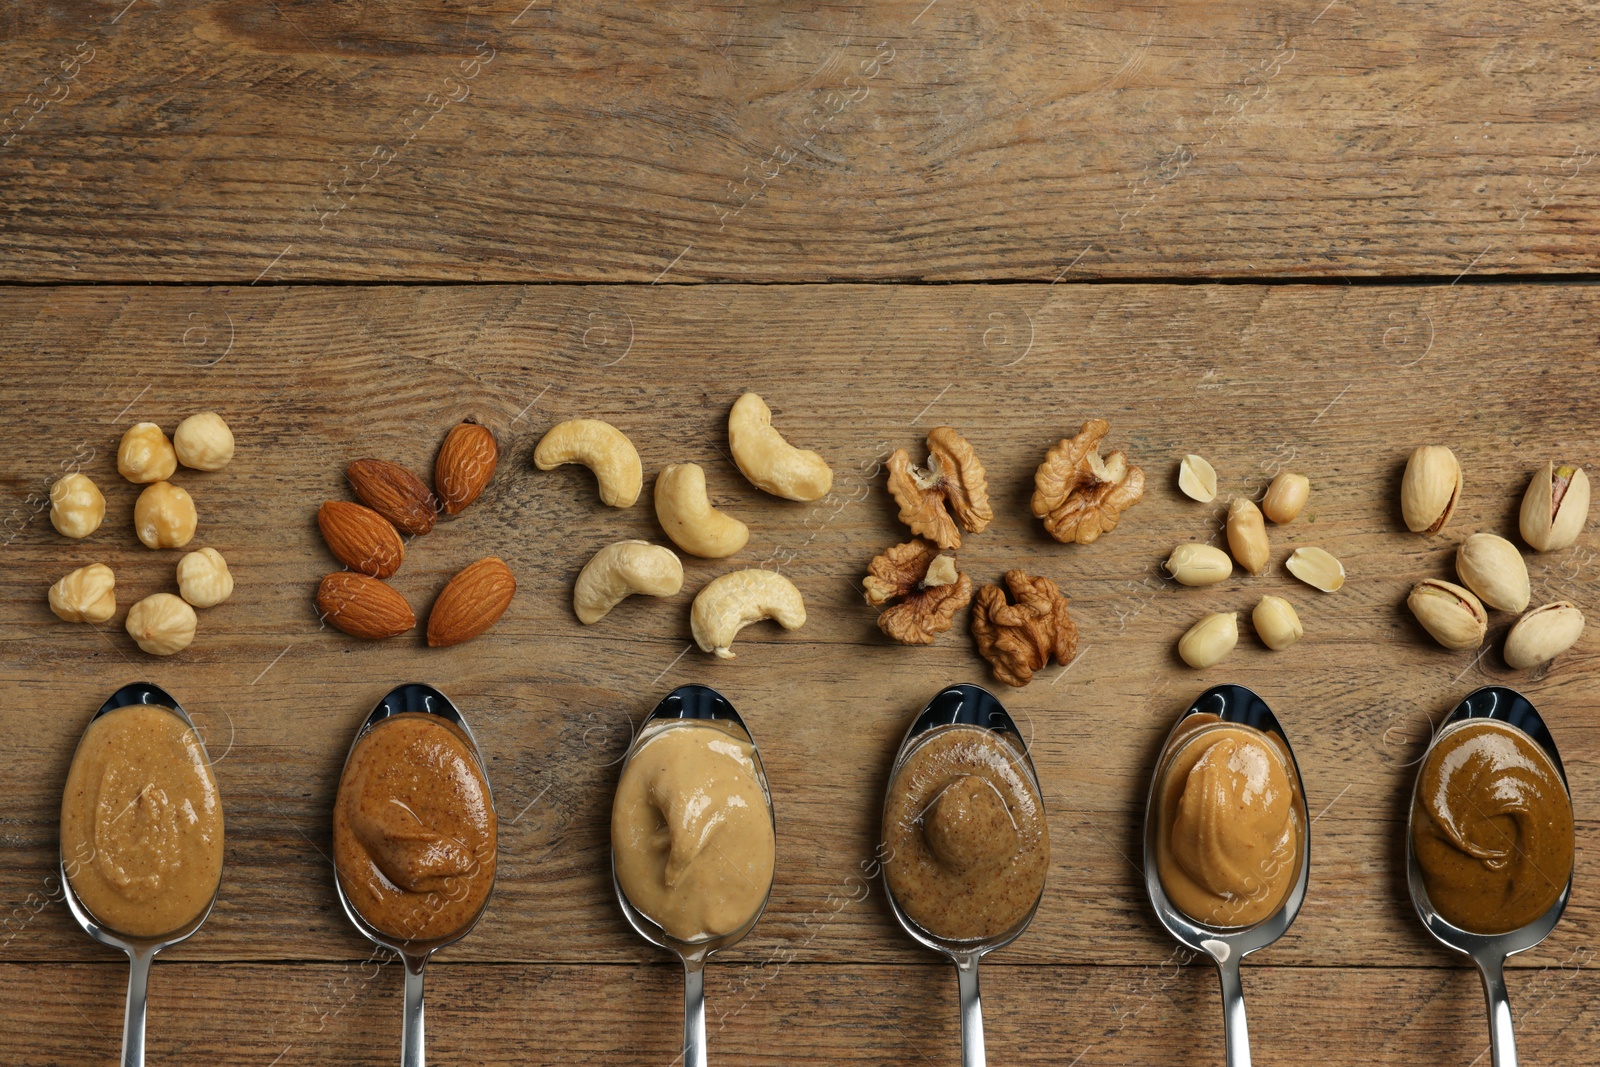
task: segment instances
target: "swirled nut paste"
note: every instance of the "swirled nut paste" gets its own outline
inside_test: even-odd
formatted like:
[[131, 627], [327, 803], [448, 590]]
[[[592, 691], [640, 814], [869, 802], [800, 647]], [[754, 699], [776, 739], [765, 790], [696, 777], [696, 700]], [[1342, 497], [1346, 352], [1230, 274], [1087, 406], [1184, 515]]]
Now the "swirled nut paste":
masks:
[[1442, 734], [1423, 764], [1411, 819], [1413, 847], [1431, 904], [1451, 924], [1476, 933], [1497, 934], [1520, 928], [1547, 912], [1567, 886], [1574, 866], [1574, 824], [1570, 798], [1552, 761], [1539, 746], [1517, 728], [1495, 720], [1473, 719]]
[[1019, 753], [1000, 735], [983, 727], [956, 725], [937, 729], [911, 751], [893, 778], [884, 812], [883, 834], [889, 857], [884, 868], [889, 887], [901, 909], [930, 935], [955, 940], [985, 939], [1007, 932], [1032, 913], [1042, 891], [1049, 862], [1049, 845], [1044, 810], [1036, 788], [1020, 764]]
[[1195, 922], [1216, 927], [1240, 927], [1255, 924], [1276, 912], [1298, 879], [1304, 835], [1297, 782], [1278, 740], [1249, 726], [1214, 723], [1196, 728], [1190, 737], [1174, 746], [1161, 771], [1156, 858], [1160, 882], [1171, 903]]
[[773, 825], [766, 797], [756, 773], [752, 746], [715, 725], [689, 723], [667, 725], [635, 751], [624, 768], [615, 796], [611, 827], [613, 858], [617, 880], [630, 903], [670, 935], [686, 942], [736, 932], [762, 907], [773, 881], [775, 853]]
[[129, 937], [156, 937], [186, 927], [206, 910], [217, 892], [223, 861], [224, 821], [218, 790], [207, 755], [193, 729], [169, 707], [140, 704], [122, 707], [96, 718], [82, 736], [69, 770], [61, 813], [61, 849], [71, 886], [79, 900], [104, 928]]
[[475, 921], [493, 886], [496, 867], [497, 821], [486, 782], [469, 740], [449, 721], [426, 713], [407, 713], [380, 720], [357, 743], [343, 771], [335, 807], [333, 831], [334, 860], [342, 889], [358, 914], [374, 928], [396, 939], [424, 941], [455, 935]]

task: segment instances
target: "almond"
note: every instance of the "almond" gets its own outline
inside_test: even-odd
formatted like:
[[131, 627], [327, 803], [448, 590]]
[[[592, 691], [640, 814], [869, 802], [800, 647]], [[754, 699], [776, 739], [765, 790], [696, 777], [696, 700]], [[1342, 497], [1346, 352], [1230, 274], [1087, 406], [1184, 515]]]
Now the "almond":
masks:
[[347, 634], [366, 639], [382, 639], [392, 637], [411, 629], [415, 624], [415, 616], [403, 597], [383, 581], [350, 571], [342, 571], [327, 575], [321, 582], [316, 598], [318, 610], [326, 621]]
[[428, 533], [435, 524], [438, 509], [433, 495], [422, 481], [406, 468], [382, 459], [367, 458], [356, 461], [348, 467], [347, 476], [355, 495], [366, 505], [389, 521], [401, 532], [414, 536]]
[[327, 501], [320, 507], [317, 518], [319, 527], [330, 550], [337, 559], [351, 569], [376, 578], [387, 578], [397, 571], [403, 561], [404, 546], [398, 534], [389, 521], [375, 511], [357, 504], [343, 501]]
[[435, 466], [435, 486], [444, 514], [457, 515], [480, 496], [493, 474], [498, 460], [498, 449], [492, 431], [474, 422], [462, 422], [450, 431], [440, 449]]
[[487, 557], [471, 564], [454, 576], [441, 592], [430, 613], [427, 626], [427, 644], [436, 647], [445, 647], [465, 642], [487, 631], [508, 607], [516, 589], [516, 581], [506, 564], [499, 557]]

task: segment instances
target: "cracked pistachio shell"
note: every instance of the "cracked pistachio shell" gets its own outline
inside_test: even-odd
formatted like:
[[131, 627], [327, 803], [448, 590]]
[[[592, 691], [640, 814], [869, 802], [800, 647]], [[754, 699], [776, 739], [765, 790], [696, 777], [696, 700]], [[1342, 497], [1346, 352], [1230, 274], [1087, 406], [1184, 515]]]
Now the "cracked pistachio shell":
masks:
[[1199, 502], [1209, 502], [1215, 499], [1217, 482], [1216, 472], [1211, 464], [1201, 456], [1188, 453], [1181, 462], [1179, 473], [1179, 488], [1187, 496]]
[[1462, 483], [1461, 469], [1455, 455], [1449, 448], [1441, 446], [1424, 446], [1416, 449], [1409, 458], [1401, 483], [1401, 505], [1404, 522], [1413, 533], [1436, 533], [1448, 523], [1456, 506]]
[[1175, 580], [1185, 586], [1207, 586], [1226, 580], [1231, 576], [1233, 563], [1228, 554], [1215, 546], [1196, 542], [1187, 542], [1176, 547], [1169, 556], [1164, 565], [1167, 572]]
[[1193, 625], [1180, 639], [1178, 649], [1180, 657], [1192, 668], [1201, 669], [1214, 665], [1226, 657], [1238, 643], [1237, 612], [1208, 614]]
[[1443, 647], [1454, 650], [1475, 649], [1481, 645], [1487, 629], [1487, 615], [1480, 601], [1471, 591], [1453, 583], [1435, 579], [1428, 579], [1415, 584], [1407, 600], [1407, 605], [1421, 624]]
[[1493, 534], [1476, 532], [1460, 545], [1456, 560], [1456, 570], [1464, 585], [1471, 589], [1488, 607], [1509, 612], [1522, 612], [1530, 601], [1530, 582], [1526, 566], [1519, 550], [1510, 541]]
[[1508, 665], [1517, 670], [1531, 669], [1570, 649], [1582, 634], [1585, 621], [1581, 611], [1570, 602], [1560, 601], [1543, 606], [1522, 616], [1507, 635], [1503, 655]]
[[1573, 544], [1587, 523], [1590, 501], [1590, 487], [1587, 473], [1580, 467], [1547, 463], [1532, 478], [1523, 498], [1519, 523], [1522, 538], [1534, 549], [1541, 552], [1563, 549]]

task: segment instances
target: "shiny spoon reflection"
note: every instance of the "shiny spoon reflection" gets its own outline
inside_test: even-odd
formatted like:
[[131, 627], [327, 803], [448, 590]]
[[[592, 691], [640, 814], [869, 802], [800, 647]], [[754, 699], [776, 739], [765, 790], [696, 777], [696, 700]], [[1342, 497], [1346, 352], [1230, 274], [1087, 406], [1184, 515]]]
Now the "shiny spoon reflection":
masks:
[[[1158, 758], [1145, 814], [1144, 865], [1146, 888], [1159, 921], [1181, 944], [1212, 959], [1218, 969], [1224, 1009], [1228, 1067], [1250, 1067], [1248, 1032], [1240, 971], [1242, 957], [1274, 943], [1288, 930], [1303, 903], [1309, 879], [1310, 855], [1310, 826], [1299, 769], [1281, 725], [1265, 702], [1250, 689], [1236, 685], [1222, 685], [1204, 691], [1175, 723]], [[1280, 907], [1273, 914], [1245, 927], [1215, 927], [1194, 921], [1170, 901], [1160, 881], [1157, 856], [1158, 813], [1162, 798], [1162, 779], [1170, 756], [1191, 737], [1196, 727], [1193, 716], [1210, 715], [1223, 723], [1248, 726], [1275, 737], [1288, 757], [1285, 768], [1292, 774], [1296, 805], [1302, 829], [1302, 845], [1298, 875]]]
[[[203, 925], [215, 904], [220, 887], [220, 877], [211, 899], [193, 920], [176, 930], [156, 937], [141, 938], [121, 935], [101, 925], [82, 903], [72, 886], [68, 871], [76, 869], [77, 861], [70, 864], [64, 852], [60, 855], [59, 872], [64, 900], [77, 924], [96, 941], [124, 951], [130, 959], [130, 972], [126, 1000], [121, 1062], [122, 1067], [143, 1067], [145, 1060], [146, 1005], [149, 970], [154, 957], [160, 952], [189, 938]], [[145, 704], [168, 708], [193, 731], [194, 724], [182, 707], [163, 689], [148, 683], [134, 683], [118, 689], [91, 718], [90, 724], [111, 712], [130, 705]], [[195, 737], [204, 753], [205, 748], [196, 731]]]
[[[935, 733], [953, 726], [979, 727], [996, 733], [1017, 752], [1016, 766], [1023, 772], [1038, 797], [1043, 795], [1025, 740], [999, 700], [980, 686], [960, 683], [940, 691], [912, 723], [903, 739], [890, 774], [885, 809], [893, 795], [897, 775], [912, 753]], [[981, 957], [1014, 941], [1030, 924], [1043, 897], [1043, 887], [1025, 916], [1009, 929], [989, 938], [969, 940], [949, 939], [932, 934], [907, 915], [895, 897], [885, 864], [884, 883], [891, 910], [902, 928], [917, 942], [950, 958], [957, 968], [961, 1018], [963, 1067], [985, 1067], [986, 1059], [978, 968]]]
[[[335, 865], [335, 886], [339, 901], [350, 922], [369, 940], [396, 953], [404, 964], [404, 1009], [401, 1055], [402, 1067], [425, 1067], [425, 1055], [423, 983], [425, 967], [434, 952], [467, 936], [481, 918], [493, 893], [492, 883], [482, 905], [460, 929], [441, 937], [424, 940], [412, 940], [393, 937], [367, 923], [350, 901]], [[365, 736], [382, 721], [394, 716], [419, 713], [436, 716], [455, 727], [464, 738], [478, 766], [492, 810], [493, 798], [486, 766], [475, 737], [461, 712], [437, 689], [425, 684], [409, 683], [394, 688], [377, 705], [360, 727], [347, 753], [346, 766]]]
[[[703, 969], [709, 956], [742, 940], [758, 922], [770, 897], [770, 882], [759, 906], [742, 926], [726, 934], [687, 941], [674, 937], [632, 904], [617, 878], [615, 849], [611, 850], [614, 889], [622, 912], [633, 929], [644, 939], [677, 955], [685, 967], [684, 1033], [681, 1060], [683, 1067], [705, 1067], [707, 1060]], [[775, 831], [775, 816], [768, 782], [758, 749], [743, 721], [728, 700], [709, 686], [692, 684], [679, 687], [662, 700], [642, 724], [622, 763], [623, 774], [644, 745], [666, 729], [678, 728], [682, 723], [695, 722], [726, 731], [730, 736], [750, 746], [752, 763]]]
[[1481, 974], [1489, 1016], [1493, 1067], [1517, 1067], [1513, 1021], [1504, 976], [1504, 963], [1509, 956], [1534, 948], [1550, 934], [1560, 919], [1571, 893], [1571, 872], [1559, 897], [1542, 916], [1513, 931], [1497, 934], [1478, 934], [1456, 927], [1442, 917], [1429, 899], [1412, 838], [1412, 820], [1428, 755], [1452, 730], [1474, 719], [1494, 719], [1515, 727], [1548, 755], [1570, 797], [1570, 790], [1558, 750], [1545, 722], [1529, 700], [1515, 690], [1497, 685], [1478, 689], [1459, 704], [1439, 728], [1421, 762], [1408, 813], [1406, 833], [1408, 887], [1415, 910], [1430, 934], [1440, 943], [1471, 958]]

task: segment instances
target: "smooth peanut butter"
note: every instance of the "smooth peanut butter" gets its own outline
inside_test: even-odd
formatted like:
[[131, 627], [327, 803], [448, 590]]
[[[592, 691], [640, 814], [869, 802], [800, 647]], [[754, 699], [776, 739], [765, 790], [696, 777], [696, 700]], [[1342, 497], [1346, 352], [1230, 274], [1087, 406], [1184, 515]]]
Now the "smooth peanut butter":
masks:
[[1262, 921], [1277, 911], [1298, 879], [1304, 837], [1296, 777], [1278, 740], [1249, 726], [1222, 723], [1208, 716], [1209, 722], [1197, 722], [1191, 735], [1174, 747], [1160, 772], [1156, 862], [1161, 885], [1171, 903], [1195, 922], [1216, 927], [1243, 927]]
[[753, 746], [715, 725], [687, 722], [664, 726], [636, 750], [624, 768], [614, 800], [611, 831], [615, 875], [629, 902], [674, 938], [690, 942], [735, 932], [762, 908], [773, 881], [775, 851], [773, 825], [767, 799], [756, 773]]
[[139, 703], [120, 708], [94, 719], [79, 743], [68, 774], [61, 815], [61, 849], [70, 884], [82, 905], [108, 930], [130, 937], [153, 937], [174, 932], [190, 924], [208, 908], [218, 889], [223, 861], [224, 824], [219, 794], [207, 755], [194, 730], [170, 708]]
[[985, 939], [1008, 932], [1031, 913], [1042, 891], [1049, 862], [1049, 842], [1043, 808], [1037, 790], [1019, 764], [1019, 753], [995, 732], [978, 726], [954, 725], [932, 732], [911, 751], [893, 778], [885, 808], [882, 834], [890, 852], [883, 870], [900, 909], [928, 933], [952, 940]]
[[401, 940], [426, 941], [458, 934], [475, 920], [492, 890], [496, 868], [497, 822], [488, 787], [469, 740], [449, 721], [425, 713], [407, 713], [379, 720], [358, 742], [343, 771], [335, 807], [333, 833], [334, 859], [342, 890], [362, 919], [384, 934]]
[[1550, 757], [1522, 731], [1497, 720], [1471, 719], [1441, 735], [1423, 764], [1411, 820], [1412, 842], [1430, 902], [1447, 921], [1464, 930], [1493, 935], [1517, 929], [1542, 916], [1558, 899], [1571, 878], [1574, 860], [1574, 824], [1570, 797]]

